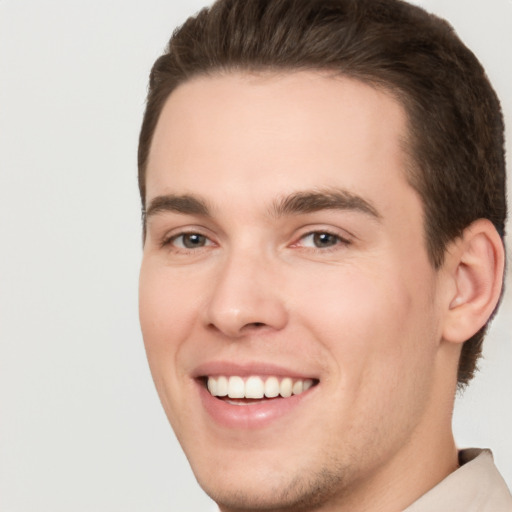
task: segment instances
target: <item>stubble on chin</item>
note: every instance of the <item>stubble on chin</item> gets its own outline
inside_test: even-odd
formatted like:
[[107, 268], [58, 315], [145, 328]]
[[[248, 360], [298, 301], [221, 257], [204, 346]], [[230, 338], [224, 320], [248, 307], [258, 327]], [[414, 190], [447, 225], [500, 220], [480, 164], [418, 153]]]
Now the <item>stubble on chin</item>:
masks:
[[332, 501], [337, 501], [342, 498], [348, 485], [346, 476], [350, 474], [350, 470], [337, 463], [313, 473], [304, 471], [300, 474], [295, 476], [289, 481], [283, 478], [279, 483], [266, 482], [265, 484], [255, 484], [254, 489], [236, 489], [236, 482], [231, 482], [232, 488], [220, 490], [203, 487], [205, 491], [218, 505], [221, 512], [313, 512], [323, 510], [323, 506]]

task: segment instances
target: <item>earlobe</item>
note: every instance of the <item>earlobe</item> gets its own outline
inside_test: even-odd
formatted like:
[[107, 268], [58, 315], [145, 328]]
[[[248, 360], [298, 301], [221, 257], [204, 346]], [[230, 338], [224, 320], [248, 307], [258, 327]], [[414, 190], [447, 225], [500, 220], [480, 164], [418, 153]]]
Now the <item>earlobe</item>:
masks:
[[495, 309], [501, 295], [504, 267], [504, 249], [502, 241], [494, 226], [489, 220], [479, 219], [466, 228], [461, 238], [455, 242], [456, 246], [453, 251], [447, 252], [445, 264], [455, 285], [448, 302], [443, 331], [443, 337], [446, 341], [461, 343], [470, 338], [485, 325]]

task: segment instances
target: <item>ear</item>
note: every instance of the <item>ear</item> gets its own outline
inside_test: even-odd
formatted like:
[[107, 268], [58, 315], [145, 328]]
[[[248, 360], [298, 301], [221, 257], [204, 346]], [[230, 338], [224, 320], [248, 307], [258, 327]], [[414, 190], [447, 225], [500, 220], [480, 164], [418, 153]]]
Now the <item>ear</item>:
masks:
[[443, 330], [443, 337], [447, 342], [462, 343], [471, 337], [485, 325], [495, 309], [500, 298], [503, 282], [505, 256], [503, 243], [493, 224], [488, 219], [479, 219], [465, 229], [462, 236], [447, 250], [445, 262], [443, 266], [447, 277], [451, 282], [446, 302], [447, 307]]

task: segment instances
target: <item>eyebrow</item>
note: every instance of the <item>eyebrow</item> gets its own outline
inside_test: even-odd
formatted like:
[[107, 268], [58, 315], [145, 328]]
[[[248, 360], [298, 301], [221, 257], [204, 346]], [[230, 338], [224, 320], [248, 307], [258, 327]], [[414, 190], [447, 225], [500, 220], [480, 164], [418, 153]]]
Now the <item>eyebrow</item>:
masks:
[[330, 189], [307, 191], [300, 191], [289, 195], [275, 202], [272, 206], [270, 211], [273, 216], [278, 217], [295, 214], [310, 213], [323, 210], [340, 210], [355, 211], [363, 213], [378, 220], [382, 218], [375, 206], [370, 202], [362, 197], [344, 189]]
[[[299, 191], [281, 198], [273, 202], [269, 210], [271, 216], [277, 218], [290, 215], [296, 215], [324, 210], [340, 210], [355, 211], [363, 213], [378, 220], [381, 219], [381, 215], [372, 203], [358, 195], [343, 189], [330, 189]], [[159, 213], [170, 212], [192, 215], [211, 216], [207, 202], [200, 198], [192, 195], [180, 195], [171, 194], [154, 197], [150, 202], [148, 208], [143, 211], [144, 225], [147, 218]]]
[[148, 207], [143, 212], [144, 219], [156, 214], [164, 212], [172, 212], [184, 214], [195, 215], [210, 216], [210, 212], [206, 202], [199, 198], [189, 195], [178, 195], [170, 194], [166, 195], [158, 196], [151, 200]]

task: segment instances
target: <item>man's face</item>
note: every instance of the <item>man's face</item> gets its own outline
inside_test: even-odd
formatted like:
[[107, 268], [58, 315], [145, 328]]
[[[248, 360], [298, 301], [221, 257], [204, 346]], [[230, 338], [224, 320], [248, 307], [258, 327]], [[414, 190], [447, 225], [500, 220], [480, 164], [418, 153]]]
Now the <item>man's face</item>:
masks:
[[404, 478], [408, 459], [420, 456], [430, 429], [437, 425], [436, 401], [439, 384], [440, 308], [438, 276], [429, 263], [425, 248], [421, 201], [405, 179], [407, 162], [403, 146], [407, 129], [405, 111], [392, 97], [361, 82], [309, 72], [276, 75], [231, 74], [195, 79], [173, 91], [162, 113], [153, 139], [147, 174], [147, 230], [140, 282], [140, 319], [152, 375], [166, 413], [201, 485], [226, 510], [328, 502], [389, 474]]

